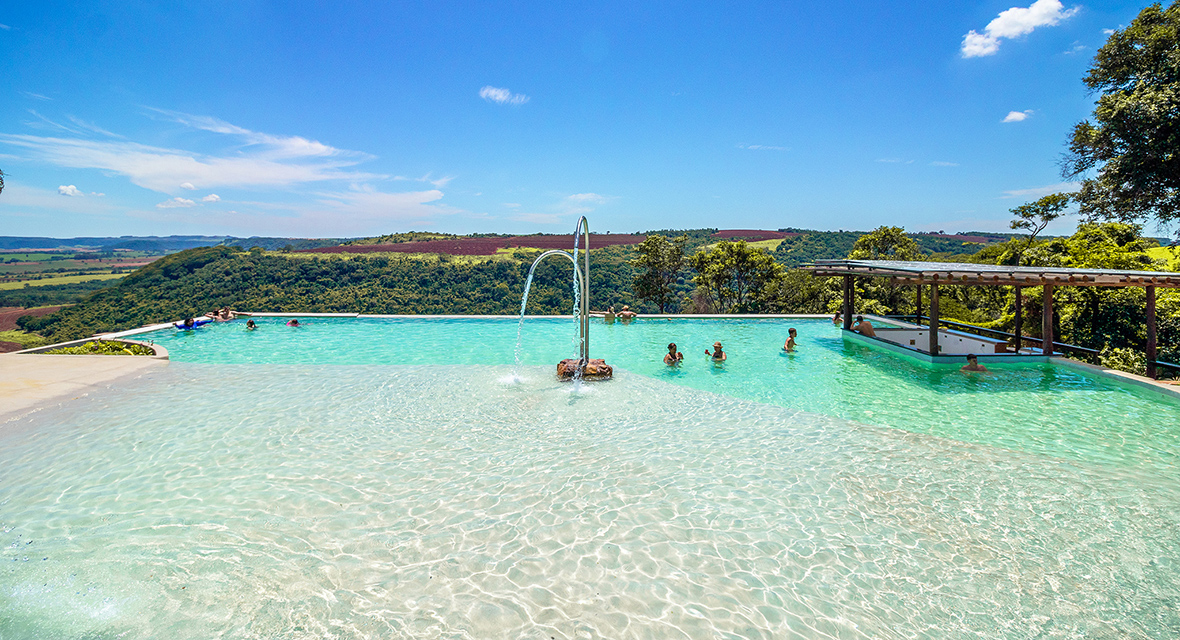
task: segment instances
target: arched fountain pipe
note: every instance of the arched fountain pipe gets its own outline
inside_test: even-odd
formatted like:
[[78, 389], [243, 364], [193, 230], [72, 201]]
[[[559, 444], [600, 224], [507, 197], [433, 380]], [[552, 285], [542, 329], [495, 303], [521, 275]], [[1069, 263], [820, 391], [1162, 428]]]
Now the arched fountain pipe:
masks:
[[[577, 297], [575, 311], [578, 317], [579, 339], [579, 372], [589, 361], [589, 239], [588, 220], [583, 215], [575, 228], [573, 254], [557, 249], [548, 250], [539, 255], [532, 264], [528, 273], [523, 294], [518, 329], [516, 356], [517, 377], [519, 375], [521, 340], [521, 334], [527, 306], [528, 296], [535, 270], [544, 259], [552, 255], [563, 255], [569, 259], [574, 267], [574, 290]], [[581, 270], [578, 264], [578, 255], [581, 245], [579, 234], [585, 239], [583, 262]]]
[[[523, 294], [518, 325], [518, 331], [515, 358], [516, 364], [516, 376], [519, 377], [519, 371], [521, 363], [521, 340], [529, 293], [536, 268], [544, 259], [552, 255], [561, 255], [570, 260], [574, 267], [574, 278], [575, 294], [582, 292], [581, 280], [576, 257], [570, 253], [559, 249], [553, 249], [544, 252], [537, 257], [530, 267], [526, 280]], [[579, 317], [579, 332], [580, 344], [585, 345], [585, 330], [589, 328], [586, 323], [581, 322]], [[580, 353], [586, 353], [585, 348], [580, 348]], [[575, 312], [580, 311], [575, 308]]]

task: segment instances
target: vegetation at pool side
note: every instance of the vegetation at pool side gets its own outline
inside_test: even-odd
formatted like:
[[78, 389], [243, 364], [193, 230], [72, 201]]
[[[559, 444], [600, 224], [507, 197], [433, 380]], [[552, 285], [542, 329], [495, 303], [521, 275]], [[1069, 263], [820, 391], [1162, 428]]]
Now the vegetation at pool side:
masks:
[[18, 344], [21, 349], [29, 349], [50, 344], [49, 340], [39, 335], [17, 330], [0, 331], [0, 343], [6, 342]]
[[119, 355], [150, 356], [155, 354], [152, 348], [143, 345], [114, 341], [95, 340], [80, 345], [53, 349], [43, 353], [51, 355]]

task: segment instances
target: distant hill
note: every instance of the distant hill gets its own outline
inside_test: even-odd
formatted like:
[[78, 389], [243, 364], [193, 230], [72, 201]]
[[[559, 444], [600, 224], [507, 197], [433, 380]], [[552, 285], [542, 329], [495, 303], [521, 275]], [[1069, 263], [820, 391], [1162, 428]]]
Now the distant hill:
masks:
[[349, 239], [324, 238], [320, 239], [269, 237], [256, 237], [242, 238], [230, 236], [172, 236], [73, 237], [69, 238], [0, 236], [0, 250], [7, 251], [32, 250], [74, 250], [85, 249], [105, 251], [122, 250], [133, 250], [159, 254], [170, 253], [199, 247], [223, 245], [247, 248], [258, 246], [266, 250], [277, 250], [288, 246], [293, 250], [337, 245]]

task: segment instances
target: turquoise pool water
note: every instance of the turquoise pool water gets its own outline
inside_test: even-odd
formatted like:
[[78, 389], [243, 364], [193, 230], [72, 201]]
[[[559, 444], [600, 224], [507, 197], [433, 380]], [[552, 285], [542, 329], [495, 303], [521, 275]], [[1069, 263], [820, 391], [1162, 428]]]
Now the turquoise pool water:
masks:
[[[294, 335], [274, 320], [247, 337], [236, 322], [193, 335], [157, 334], [175, 361], [131, 382], [0, 424], [0, 639], [289, 638], [1171, 638], [1180, 634], [1180, 488], [1175, 469], [1176, 408], [1100, 379], [1043, 366], [972, 378], [846, 344], [825, 323], [682, 321], [593, 328], [594, 352], [622, 368], [615, 380], [581, 388], [552, 380], [553, 362], [573, 351], [570, 321], [529, 321], [522, 381], [514, 381], [515, 323], [498, 321], [314, 320]], [[691, 358], [676, 373], [654, 364], [673, 338]], [[718, 338], [733, 355], [722, 369], [695, 355]], [[801, 350], [794, 358], [777, 354], [787, 325], [799, 327]], [[339, 346], [366, 343], [351, 356]]]
[[[618, 368], [681, 386], [875, 425], [1064, 458], [1081, 458], [1114, 465], [1146, 465], [1180, 477], [1180, 404], [1106, 378], [1051, 365], [988, 365], [992, 373], [964, 374], [955, 366], [932, 366], [843, 339], [839, 329], [826, 320], [796, 319], [734, 320], [708, 319], [640, 319], [629, 324], [594, 322], [591, 329], [591, 353]], [[518, 323], [513, 319], [365, 319], [309, 318], [301, 328], [284, 327], [285, 319], [264, 318], [255, 332], [246, 331], [242, 321], [210, 325], [193, 332], [163, 331], [136, 337], [165, 345], [174, 360], [183, 362], [260, 364], [513, 365]], [[570, 319], [528, 318], [523, 325], [521, 361], [526, 365], [554, 366], [560, 359], [576, 355], [575, 328]], [[668, 367], [661, 362], [670, 341], [687, 357], [680, 367]], [[715, 366], [703, 351], [719, 340], [729, 355], [726, 363]], [[791, 326], [799, 329], [798, 350], [790, 355], [780, 350]]]

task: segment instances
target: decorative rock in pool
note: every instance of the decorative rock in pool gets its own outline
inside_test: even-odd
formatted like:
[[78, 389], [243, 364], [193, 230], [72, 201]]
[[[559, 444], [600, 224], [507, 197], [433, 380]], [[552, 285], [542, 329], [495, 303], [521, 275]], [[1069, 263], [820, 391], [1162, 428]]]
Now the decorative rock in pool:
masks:
[[[604, 359], [590, 359], [586, 363], [581, 373], [581, 378], [585, 380], [605, 380], [613, 377], [613, 368], [605, 363]], [[560, 361], [557, 366], [557, 377], [562, 380], [570, 380], [575, 377], [582, 362], [581, 359], [572, 358]]]

